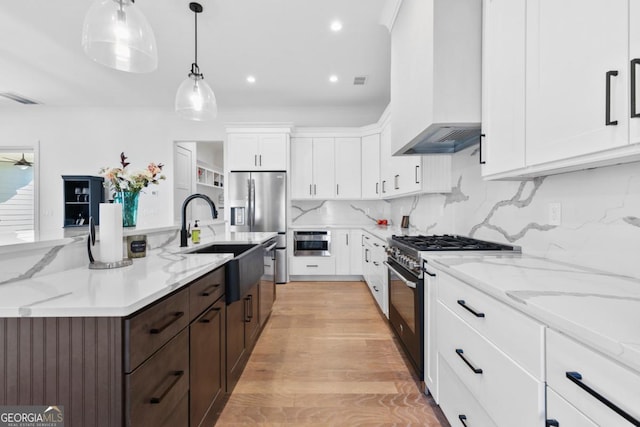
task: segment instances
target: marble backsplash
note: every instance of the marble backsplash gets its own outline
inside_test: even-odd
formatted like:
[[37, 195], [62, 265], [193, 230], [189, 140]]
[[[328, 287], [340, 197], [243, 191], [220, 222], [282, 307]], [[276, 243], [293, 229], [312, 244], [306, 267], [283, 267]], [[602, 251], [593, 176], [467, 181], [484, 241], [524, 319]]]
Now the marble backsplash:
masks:
[[359, 226], [376, 224], [379, 219], [390, 219], [391, 211], [391, 204], [387, 201], [378, 200], [368, 201], [352, 201], [330, 200], [307, 201], [303, 200], [293, 200], [290, 214], [291, 218], [290, 222], [293, 226], [306, 225], [350, 225]]

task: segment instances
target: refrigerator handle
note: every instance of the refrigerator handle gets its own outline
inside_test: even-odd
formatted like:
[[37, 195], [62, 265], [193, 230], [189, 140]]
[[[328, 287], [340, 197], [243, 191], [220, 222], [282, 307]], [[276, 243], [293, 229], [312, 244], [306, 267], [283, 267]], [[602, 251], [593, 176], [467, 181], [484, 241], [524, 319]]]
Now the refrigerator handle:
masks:
[[249, 180], [249, 203], [250, 207], [249, 212], [249, 220], [250, 230], [253, 231], [255, 224], [255, 210], [256, 206], [255, 199], [255, 181], [252, 177]]

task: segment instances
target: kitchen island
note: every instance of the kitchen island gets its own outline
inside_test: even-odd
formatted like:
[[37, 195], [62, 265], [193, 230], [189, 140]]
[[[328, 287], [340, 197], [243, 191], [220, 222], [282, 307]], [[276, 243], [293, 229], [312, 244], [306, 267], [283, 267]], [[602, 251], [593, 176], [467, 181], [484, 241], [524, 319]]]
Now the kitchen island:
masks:
[[[178, 248], [177, 242], [150, 250], [145, 258], [135, 259], [132, 266], [109, 270], [89, 270], [86, 266], [20, 280], [13, 280], [0, 286], [0, 359], [4, 368], [0, 380], [0, 405], [58, 405], [63, 407], [67, 426], [99, 426], [146, 425], [171, 426], [211, 424], [224, 403], [224, 395], [232, 390], [227, 388], [226, 341], [237, 337], [227, 336], [227, 305], [225, 301], [225, 265], [234, 254], [217, 253], [211, 254], [188, 253], [211, 244], [259, 244], [273, 238], [277, 233], [222, 233], [204, 238], [201, 244]], [[251, 313], [257, 305], [261, 283], [257, 282], [248, 298], [255, 302], [256, 306], [242, 306]], [[247, 345], [233, 375], [242, 371], [253, 346]], [[255, 341], [260, 331], [259, 327], [251, 338]]]

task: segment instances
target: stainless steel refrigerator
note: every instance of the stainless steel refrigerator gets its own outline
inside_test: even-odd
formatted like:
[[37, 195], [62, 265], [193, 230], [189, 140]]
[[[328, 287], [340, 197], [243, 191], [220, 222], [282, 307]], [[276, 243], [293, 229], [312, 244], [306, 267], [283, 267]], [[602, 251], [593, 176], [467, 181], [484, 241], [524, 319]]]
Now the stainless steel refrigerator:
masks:
[[287, 257], [286, 250], [286, 172], [231, 172], [228, 184], [228, 204], [230, 208], [230, 231], [273, 232], [278, 232], [275, 259], [275, 283], [286, 283], [288, 279]]

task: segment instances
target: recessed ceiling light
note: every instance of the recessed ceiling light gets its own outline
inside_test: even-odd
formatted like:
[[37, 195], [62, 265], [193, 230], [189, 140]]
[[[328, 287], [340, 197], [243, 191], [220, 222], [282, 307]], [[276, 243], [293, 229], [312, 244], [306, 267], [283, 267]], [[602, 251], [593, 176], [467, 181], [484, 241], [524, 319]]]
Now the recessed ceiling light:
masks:
[[254, 76], [250, 75], [251, 76], [247, 76], [246, 80], [247, 82], [252, 84], [256, 82], [256, 78]]
[[338, 82], [338, 76], [336, 75], [332, 75], [329, 77], [329, 81], [332, 83], [334, 83]]
[[332, 31], [337, 32], [341, 30], [343, 26], [341, 22], [336, 20], [331, 23], [330, 28]]

